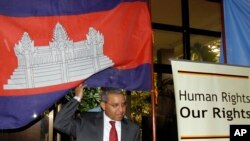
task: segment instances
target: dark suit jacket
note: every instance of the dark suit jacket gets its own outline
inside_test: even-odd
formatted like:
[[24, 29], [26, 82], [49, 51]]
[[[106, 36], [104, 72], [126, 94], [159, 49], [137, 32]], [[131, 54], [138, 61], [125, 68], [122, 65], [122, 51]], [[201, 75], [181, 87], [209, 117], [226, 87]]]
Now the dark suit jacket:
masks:
[[[55, 120], [54, 127], [55, 128], [60, 131], [69, 135], [76, 137], [77, 141], [103, 141], [103, 120], [104, 120], [103, 116], [103, 112], [90, 112], [82, 114], [78, 118], [74, 118], [73, 116], [79, 104], [78, 100], [73, 99], [67, 103], [60, 111], [56, 116]], [[124, 118], [121, 122], [121, 141], [139, 141], [140, 139], [140, 133], [139, 126], [132, 122], [127, 119]]]

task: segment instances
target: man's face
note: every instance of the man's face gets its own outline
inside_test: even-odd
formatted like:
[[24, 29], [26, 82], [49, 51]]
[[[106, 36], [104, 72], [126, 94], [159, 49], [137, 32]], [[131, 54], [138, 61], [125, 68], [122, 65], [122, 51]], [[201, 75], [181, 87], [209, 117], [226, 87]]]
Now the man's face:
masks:
[[101, 106], [107, 116], [111, 119], [117, 121], [121, 121], [125, 114], [126, 110], [126, 103], [125, 96], [122, 94], [112, 94], [112, 93], [108, 95], [108, 99], [107, 102], [103, 102], [102, 101]]

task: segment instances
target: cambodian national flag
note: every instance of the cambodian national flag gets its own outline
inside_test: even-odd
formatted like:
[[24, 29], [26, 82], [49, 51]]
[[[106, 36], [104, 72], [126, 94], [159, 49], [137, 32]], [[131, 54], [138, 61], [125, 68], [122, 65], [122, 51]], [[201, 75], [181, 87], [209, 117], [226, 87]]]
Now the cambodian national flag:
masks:
[[69, 89], [73, 88], [79, 84], [85, 82], [90, 87], [104, 86], [113, 87], [117, 87], [129, 90], [151, 90], [152, 62], [152, 35], [151, 22], [146, 1], [140, 0], [20, 0], [0, 0], [0, 8], [0, 75], [0, 129], [13, 129], [22, 127], [34, 120], [33, 115], [40, 115], [54, 104], [62, 97], [67, 94]]

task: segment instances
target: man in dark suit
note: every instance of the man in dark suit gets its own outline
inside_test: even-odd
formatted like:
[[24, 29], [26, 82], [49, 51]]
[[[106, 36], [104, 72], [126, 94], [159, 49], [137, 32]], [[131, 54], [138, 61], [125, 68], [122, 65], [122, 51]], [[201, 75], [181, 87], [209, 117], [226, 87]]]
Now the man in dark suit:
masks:
[[[75, 137], [77, 141], [112, 141], [110, 136], [114, 133], [117, 139], [113, 141], [139, 141], [140, 139], [140, 135], [139, 126], [125, 118], [124, 117], [126, 110], [126, 99], [124, 95], [120, 89], [109, 88], [102, 90], [101, 97], [101, 101], [100, 105], [103, 111], [99, 112], [89, 112], [82, 114], [78, 117], [74, 118], [75, 111], [76, 111], [80, 101], [84, 95], [83, 88], [84, 86], [80, 85], [75, 88], [75, 97], [64, 106], [57, 115], [55, 119], [54, 128], [62, 132]], [[110, 121], [114, 121], [115, 123], [111, 125]]]

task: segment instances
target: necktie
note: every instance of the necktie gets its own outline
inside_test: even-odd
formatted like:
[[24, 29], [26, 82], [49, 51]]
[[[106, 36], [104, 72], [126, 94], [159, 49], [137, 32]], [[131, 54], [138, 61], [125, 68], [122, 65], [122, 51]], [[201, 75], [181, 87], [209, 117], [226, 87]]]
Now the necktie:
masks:
[[115, 121], [110, 121], [111, 127], [109, 138], [109, 141], [118, 141], [117, 131], [116, 130], [115, 125]]

